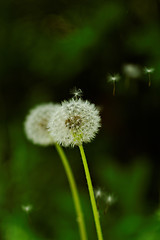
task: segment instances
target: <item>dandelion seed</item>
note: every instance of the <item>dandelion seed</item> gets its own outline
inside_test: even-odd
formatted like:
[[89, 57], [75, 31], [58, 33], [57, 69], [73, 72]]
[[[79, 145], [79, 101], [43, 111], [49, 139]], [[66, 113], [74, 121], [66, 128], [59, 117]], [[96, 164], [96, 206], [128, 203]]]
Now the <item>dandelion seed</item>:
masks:
[[99, 111], [96, 109], [95, 105], [87, 101], [83, 101], [82, 99], [76, 99], [72, 98], [72, 99], [68, 101], [64, 101], [60, 107], [52, 114], [49, 122], [48, 127], [50, 134], [57, 143], [62, 145], [66, 147], [70, 145], [74, 147], [76, 145], [80, 146], [84, 141], [86, 143], [91, 141], [95, 136], [101, 126], [100, 121]]
[[147, 74], [148, 74], [149, 81], [148, 84], [149, 88], [151, 85], [151, 78], [150, 74], [154, 72], [156, 70], [153, 68], [149, 68], [145, 67], [144, 69], [144, 73]]
[[152, 73], [156, 70], [153, 68], [148, 68], [146, 67], [145, 66], [144, 71], [146, 74], [151, 73]]
[[115, 197], [111, 194], [107, 194], [109, 195], [106, 195], [105, 199], [105, 203], [108, 205], [112, 205], [115, 201]]
[[102, 193], [103, 194], [101, 189], [99, 188], [95, 190], [95, 198], [98, 198], [102, 197]]
[[100, 188], [96, 188], [98, 189], [95, 189], [94, 193], [96, 201], [97, 206], [98, 210], [100, 206], [100, 199], [102, 198], [103, 194], [102, 190]]
[[126, 76], [126, 77], [131, 78], [137, 78], [141, 76], [141, 70], [139, 66], [135, 64], [125, 64], [123, 67], [123, 71]]
[[80, 96], [81, 98], [83, 94], [81, 89], [77, 89], [75, 86], [75, 88], [70, 91], [70, 92], [74, 97], [76, 99], [80, 98]]
[[105, 204], [106, 206], [104, 212], [106, 214], [110, 206], [114, 204], [116, 200], [114, 196], [111, 194], [106, 194], [104, 197]]
[[116, 82], [118, 82], [120, 79], [120, 75], [119, 74], [116, 74], [112, 75], [108, 75], [108, 82], [112, 82], [113, 84], [113, 96], [115, 96]]
[[31, 205], [22, 205], [21, 207], [24, 212], [29, 213], [33, 208], [33, 206]]
[[49, 134], [47, 126], [50, 118], [50, 116], [59, 106], [58, 104], [54, 104], [50, 103], [48, 104], [43, 104], [38, 106], [31, 110], [29, 114], [26, 119], [25, 124], [24, 122], [25, 131], [27, 138], [33, 142], [34, 144], [38, 144], [44, 146], [50, 145], [54, 144], [55, 141], [51, 137]]
[[141, 68], [137, 65], [135, 64], [125, 64], [123, 67], [123, 72], [125, 76], [125, 84], [126, 88], [128, 88], [130, 83], [130, 79], [135, 79], [141, 76], [142, 72]]
[[120, 75], [119, 74], [115, 74], [113, 75], [109, 75], [108, 78], [108, 82], [116, 82], [120, 80]]
[[104, 213], [105, 211], [105, 214], [108, 209], [108, 207], [112, 205], [116, 200], [113, 194], [109, 194], [104, 191], [101, 190], [101, 188], [97, 188], [94, 192], [95, 192], [95, 197], [97, 200], [97, 205], [99, 209], [100, 204], [105, 205], [105, 208]]

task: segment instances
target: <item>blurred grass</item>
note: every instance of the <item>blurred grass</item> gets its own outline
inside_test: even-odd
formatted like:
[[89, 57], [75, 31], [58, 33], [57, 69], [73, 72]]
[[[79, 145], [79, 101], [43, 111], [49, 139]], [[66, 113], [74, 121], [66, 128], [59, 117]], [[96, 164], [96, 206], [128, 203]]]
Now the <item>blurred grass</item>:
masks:
[[[110, 31], [117, 21], [122, 20], [122, 15], [123, 11], [120, 6], [112, 3], [98, 7], [92, 14], [92, 18], [84, 22], [82, 21], [80, 28], [69, 22], [69, 19], [57, 14], [50, 15], [40, 20], [40, 24], [38, 26], [34, 19], [16, 19], [13, 21], [10, 33], [10, 40], [9, 47], [7, 50], [10, 55], [10, 62], [16, 64], [15, 57], [16, 54], [17, 65], [22, 55], [24, 63], [28, 65], [29, 70], [45, 76], [51, 75], [56, 77], [60, 76], [64, 79], [68, 76], [72, 76], [84, 68], [90, 59], [89, 51], [93, 51], [104, 31]], [[52, 28], [47, 32], [42, 23], [50, 24]]]

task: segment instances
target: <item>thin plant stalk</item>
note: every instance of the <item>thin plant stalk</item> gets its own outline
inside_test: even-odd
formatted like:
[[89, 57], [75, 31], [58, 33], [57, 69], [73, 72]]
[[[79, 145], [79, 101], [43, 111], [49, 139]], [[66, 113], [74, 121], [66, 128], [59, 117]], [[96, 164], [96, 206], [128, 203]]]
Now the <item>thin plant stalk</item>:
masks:
[[61, 146], [57, 144], [55, 144], [56, 149], [58, 153], [59, 154], [61, 159], [67, 176], [71, 190], [71, 191], [73, 198], [74, 203], [76, 212], [77, 214], [77, 219], [79, 227], [80, 237], [81, 235], [81, 240], [87, 240], [87, 236], [86, 231], [85, 224], [83, 216], [80, 202], [77, 188], [73, 174], [70, 166], [66, 156]]
[[148, 85], [150, 88], [151, 84], [151, 77], [149, 72], [148, 74], [149, 80]]
[[115, 96], [116, 88], [116, 84], [114, 80], [113, 85], [113, 96]]
[[98, 210], [97, 207], [95, 198], [93, 188], [90, 174], [89, 169], [86, 158], [84, 150], [82, 145], [79, 146], [79, 147], [82, 159], [82, 160], [84, 167], [86, 178], [88, 186], [89, 193], [92, 207], [93, 211], [93, 212], [95, 223], [96, 228], [97, 232], [98, 240], [103, 240], [103, 237], [100, 223]]

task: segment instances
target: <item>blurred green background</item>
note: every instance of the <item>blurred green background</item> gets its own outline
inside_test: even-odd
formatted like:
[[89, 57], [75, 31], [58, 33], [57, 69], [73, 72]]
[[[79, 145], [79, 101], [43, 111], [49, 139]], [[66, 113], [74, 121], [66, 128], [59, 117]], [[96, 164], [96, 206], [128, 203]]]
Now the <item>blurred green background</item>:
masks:
[[[159, 47], [160, 39], [160, 0], [133, 0], [129, 1], [119, 0], [93, 0], [78, 1], [68, 0], [50, 1], [34, 0], [8, 0], [0, 2], [0, 105], [1, 109], [0, 128], [0, 240], [80, 240], [75, 212], [67, 179], [60, 159], [53, 147], [41, 147], [34, 145], [26, 139], [23, 124], [28, 111], [36, 105], [47, 102], [58, 102], [71, 97], [70, 90], [74, 87], [81, 88], [83, 92], [83, 98], [95, 103], [101, 108], [102, 128], [93, 142], [84, 146], [86, 151], [94, 187], [100, 187], [108, 193], [114, 194], [116, 201], [105, 214], [105, 204], [101, 203], [99, 207], [101, 223], [105, 240], [160, 240], [159, 184], [160, 152], [159, 148], [160, 124], [160, 51]], [[83, 168], [79, 153], [77, 148], [67, 148], [66, 152], [76, 178], [84, 211], [89, 239], [97, 239]], [[126, 88], [126, 77], [123, 71], [123, 65], [128, 64], [138, 64], [141, 74], [138, 78], [130, 78]], [[116, 96], [112, 97], [112, 85], [107, 82], [107, 74], [119, 73], [122, 77], [116, 85]], [[142, 73], [145, 66], [155, 68], [155, 72], [151, 76], [151, 87], [148, 87], [148, 76]], [[30, 213], [26, 214], [21, 207], [26, 204], [30, 204], [34, 207]]]

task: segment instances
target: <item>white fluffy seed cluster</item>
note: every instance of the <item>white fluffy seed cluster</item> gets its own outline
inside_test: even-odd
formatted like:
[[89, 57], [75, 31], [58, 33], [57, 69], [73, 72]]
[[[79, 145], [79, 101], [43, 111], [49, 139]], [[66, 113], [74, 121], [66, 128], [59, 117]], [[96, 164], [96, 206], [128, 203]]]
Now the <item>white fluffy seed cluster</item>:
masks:
[[100, 118], [98, 109], [96, 109], [95, 105], [90, 103], [89, 101], [85, 101], [80, 98], [78, 99], [72, 98], [71, 100], [62, 102], [61, 107], [59, 107], [56, 111], [52, 113], [48, 126], [48, 127], [50, 134], [55, 141], [65, 147], [70, 146], [74, 147], [76, 145], [80, 145], [84, 142], [86, 143], [91, 141], [95, 136], [99, 129], [101, 125], [100, 123], [101, 119]]
[[24, 125], [27, 138], [33, 142], [35, 144], [46, 146], [51, 145], [55, 143], [54, 138], [51, 137], [48, 131], [47, 125], [50, 118], [51, 114], [55, 112], [59, 106], [59, 104], [55, 104], [49, 103], [47, 104], [43, 104], [38, 106], [31, 110], [27, 117], [26, 118]]

